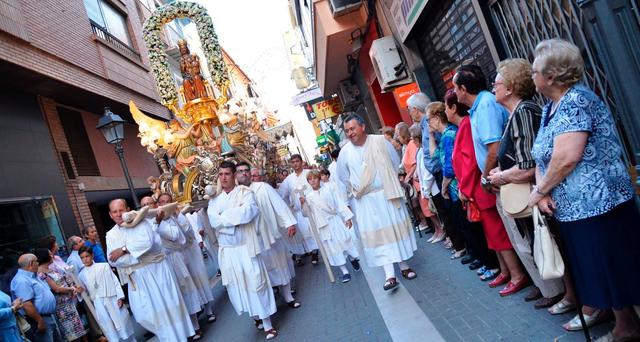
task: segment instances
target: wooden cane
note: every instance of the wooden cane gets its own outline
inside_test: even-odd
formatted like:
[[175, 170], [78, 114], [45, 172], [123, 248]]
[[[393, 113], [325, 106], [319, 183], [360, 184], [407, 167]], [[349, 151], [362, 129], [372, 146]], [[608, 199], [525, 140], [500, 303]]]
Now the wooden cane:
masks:
[[335, 278], [330, 265], [327, 258], [325, 249], [321, 242], [315, 223], [311, 209], [306, 200], [303, 205], [303, 211], [309, 215], [308, 219], [312, 233], [318, 245], [323, 262], [331, 283], [335, 283]]

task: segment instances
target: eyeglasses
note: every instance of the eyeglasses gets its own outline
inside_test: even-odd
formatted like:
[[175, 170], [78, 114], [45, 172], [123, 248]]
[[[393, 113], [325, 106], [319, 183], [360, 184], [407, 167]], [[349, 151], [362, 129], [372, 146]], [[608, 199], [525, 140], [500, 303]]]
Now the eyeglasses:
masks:
[[493, 82], [492, 85], [493, 89], [494, 88], [498, 85], [502, 85], [505, 83], [501, 82]]

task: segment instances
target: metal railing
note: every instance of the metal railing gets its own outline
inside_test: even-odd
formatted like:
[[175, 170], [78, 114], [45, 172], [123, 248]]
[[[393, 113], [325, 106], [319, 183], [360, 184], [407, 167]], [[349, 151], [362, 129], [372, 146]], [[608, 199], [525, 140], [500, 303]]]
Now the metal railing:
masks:
[[123, 42], [108, 32], [107, 29], [98, 24], [90, 19], [92, 30], [95, 36], [106, 42], [115, 49], [129, 57], [135, 60], [140, 60], [140, 54], [127, 44]]

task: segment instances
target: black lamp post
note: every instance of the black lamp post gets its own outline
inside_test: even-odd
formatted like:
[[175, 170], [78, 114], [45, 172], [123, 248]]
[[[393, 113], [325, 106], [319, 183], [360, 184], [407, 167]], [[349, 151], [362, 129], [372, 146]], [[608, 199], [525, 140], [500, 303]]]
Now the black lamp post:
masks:
[[133, 201], [134, 205], [136, 209], [140, 208], [140, 205], [136, 195], [132, 181], [130, 177], [124, 156], [123, 144], [124, 136], [124, 125], [125, 121], [118, 115], [111, 112], [109, 107], [105, 107], [104, 115], [100, 118], [96, 128], [100, 130], [108, 143], [114, 145], [116, 154], [117, 154], [121, 164]]

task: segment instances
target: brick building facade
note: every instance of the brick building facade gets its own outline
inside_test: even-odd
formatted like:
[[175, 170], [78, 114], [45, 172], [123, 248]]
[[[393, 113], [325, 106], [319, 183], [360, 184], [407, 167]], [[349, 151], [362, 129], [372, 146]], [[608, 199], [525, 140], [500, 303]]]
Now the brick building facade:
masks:
[[[0, 244], [19, 250], [21, 246], [13, 246], [17, 241], [32, 240], [47, 233], [56, 222], [38, 217], [40, 203], [52, 199], [58, 213], [57, 222], [60, 232], [49, 231], [61, 240], [80, 231], [82, 227], [95, 224], [102, 236], [111, 226], [106, 210], [108, 200], [115, 197], [127, 197], [127, 186], [120, 164], [112, 148], [95, 128], [105, 106], [132, 123], [127, 103], [132, 99], [146, 114], [168, 120], [171, 114], [158, 101], [142, 36], [142, 23], [152, 12], [137, 0], [0, 0], [0, 92], [0, 159], [0, 217], [0, 230], [16, 232], [14, 237], [3, 239]], [[126, 124], [124, 148], [126, 160], [137, 192], [141, 195], [147, 191], [146, 177], [160, 173], [151, 156], [140, 146], [135, 125]]]

